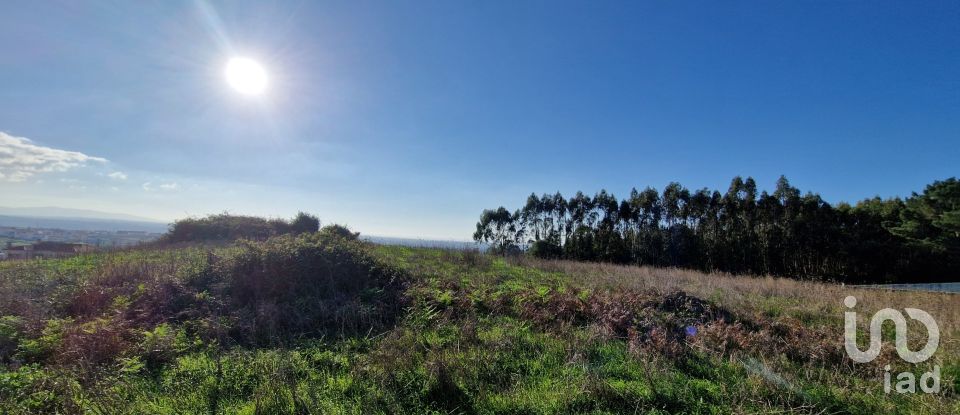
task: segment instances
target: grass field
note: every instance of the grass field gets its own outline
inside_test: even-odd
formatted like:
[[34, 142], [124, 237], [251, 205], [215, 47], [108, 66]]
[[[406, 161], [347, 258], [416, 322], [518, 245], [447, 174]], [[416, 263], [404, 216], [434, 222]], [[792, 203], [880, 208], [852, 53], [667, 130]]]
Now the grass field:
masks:
[[[699, 273], [691, 271], [496, 257], [474, 252], [373, 245], [322, 231], [318, 234], [212, 247], [190, 246], [84, 255], [68, 259], [0, 263], [0, 413], [127, 413], [131, 414], [234, 413], [482, 413], [529, 414], [574, 413], [960, 413], [960, 295], [855, 289], [823, 283]], [[900, 361], [892, 346], [892, 327], [885, 327], [886, 346], [877, 361], [855, 365], [843, 349], [843, 298], [857, 296], [862, 332], [869, 315], [882, 308], [916, 307], [931, 313], [941, 327], [941, 347], [931, 360], [914, 366]], [[898, 373], [909, 369], [918, 375], [938, 364], [942, 373], [940, 394], [884, 394], [883, 377], [887, 363]], [[913, 350], [926, 339], [919, 335], [910, 338]]]

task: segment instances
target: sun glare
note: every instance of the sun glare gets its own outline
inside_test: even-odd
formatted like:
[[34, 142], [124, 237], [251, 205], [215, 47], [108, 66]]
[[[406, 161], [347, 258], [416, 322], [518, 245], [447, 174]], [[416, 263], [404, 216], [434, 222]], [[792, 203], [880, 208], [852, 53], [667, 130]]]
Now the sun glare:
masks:
[[225, 73], [227, 83], [235, 90], [246, 95], [260, 95], [266, 90], [268, 81], [266, 70], [257, 61], [243, 57], [233, 57], [228, 62], [226, 66]]

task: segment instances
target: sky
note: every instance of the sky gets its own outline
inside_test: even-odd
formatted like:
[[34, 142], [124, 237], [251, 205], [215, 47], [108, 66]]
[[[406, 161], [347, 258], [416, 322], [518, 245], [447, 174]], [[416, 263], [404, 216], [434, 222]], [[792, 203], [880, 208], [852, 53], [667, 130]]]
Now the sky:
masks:
[[[713, 1], [495, 1], [315, 1], [15, 2], [0, 5], [0, 207], [58, 206], [115, 212], [165, 220], [223, 212], [288, 218], [300, 210], [372, 235], [466, 240], [484, 207], [520, 207], [531, 192], [593, 193], [603, 188], [623, 197], [633, 187], [662, 187], [674, 180], [690, 188], [725, 189], [735, 175], [754, 177], [762, 189], [772, 189], [781, 173], [803, 191], [816, 191], [831, 203], [877, 197], [907, 196], [935, 180], [956, 176], [960, 161], [960, 1], [843, 1], [829, 2]], [[225, 82], [225, 64], [236, 55], [257, 60], [268, 74], [268, 86], [261, 96], [240, 95]]]

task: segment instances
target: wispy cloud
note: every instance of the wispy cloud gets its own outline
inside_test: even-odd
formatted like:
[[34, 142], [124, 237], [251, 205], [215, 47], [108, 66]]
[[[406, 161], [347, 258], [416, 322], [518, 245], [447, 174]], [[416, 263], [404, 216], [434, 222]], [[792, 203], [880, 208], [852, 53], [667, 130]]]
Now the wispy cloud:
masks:
[[146, 182], [141, 187], [146, 191], [153, 191], [158, 189], [165, 191], [175, 191], [180, 188], [179, 184], [175, 182], [163, 183], [155, 186], [152, 182]]
[[107, 175], [109, 178], [122, 181], [127, 180], [128, 176], [124, 173], [119, 171], [115, 171], [108, 174]]
[[107, 159], [91, 156], [78, 152], [62, 150], [38, 145], [26, 138], [12, 136], [0, 131], [0, 180], [15, 182], [23, 181], [37, 174], [56, 172], [62, 172], [85, 165], [90, 162], [106, 163]]

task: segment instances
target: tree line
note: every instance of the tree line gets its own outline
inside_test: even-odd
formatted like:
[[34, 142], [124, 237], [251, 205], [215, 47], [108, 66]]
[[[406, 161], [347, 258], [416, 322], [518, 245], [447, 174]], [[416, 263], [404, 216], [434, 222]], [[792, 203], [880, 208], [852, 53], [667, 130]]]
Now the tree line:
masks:
[[843, 203], [832, 206], [815, 193], [802, 193], [781, 175], [773, 192], [759, 192], [754, 178], [735, 177], [726, 192], [706, 189], [692, 190], [672, 182], [661, 191], [648, 187], [641, 191], [633, 189], [627, 198], [620, 200], [604, 189], [591, 197], [579, 191], [569, 199], [560, 194], [530, 195], [523, 207], [512, 212], [503, 207], [482, 212], [473, 239], [490, 245], [492, 251], [501, 253], [524, 252], [537, 257], [686, 268], [742, 274], [771, 275], [862, 283], [936, 281], [956, 281], [960, 276], [960, 182], [955, 178], [935, 182], [907, 198], [870, 198], [854, 204]]

